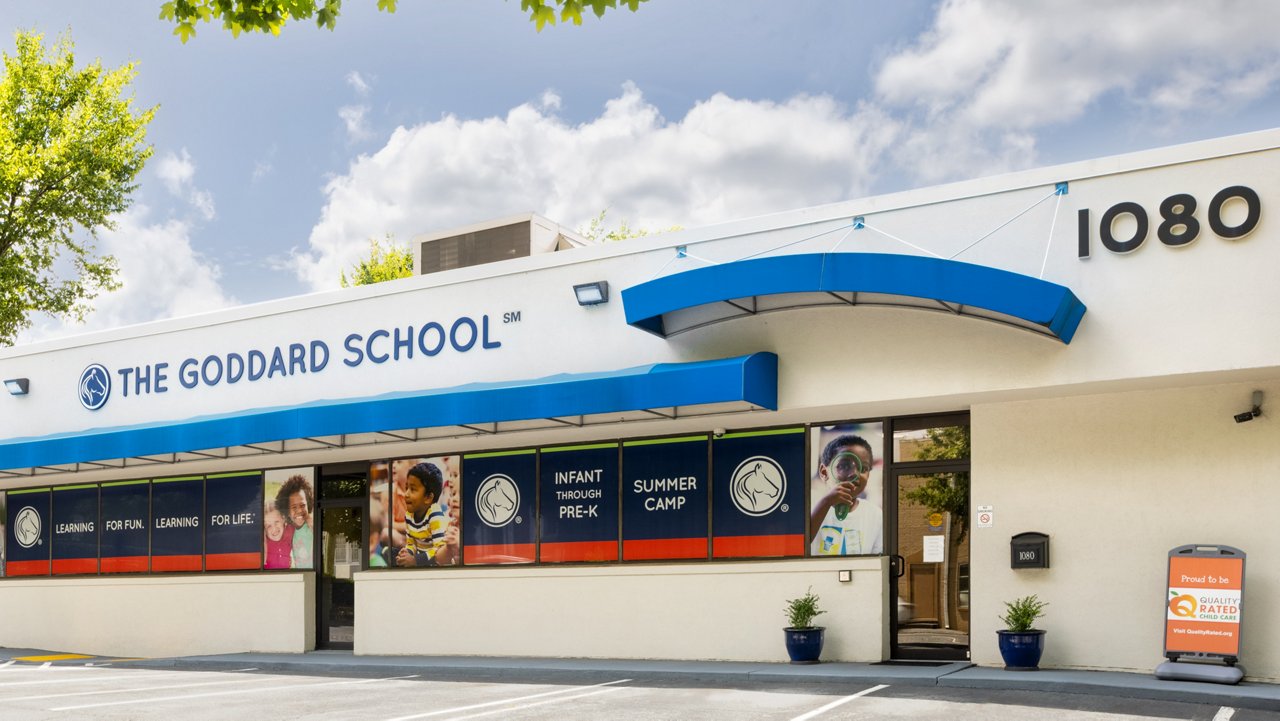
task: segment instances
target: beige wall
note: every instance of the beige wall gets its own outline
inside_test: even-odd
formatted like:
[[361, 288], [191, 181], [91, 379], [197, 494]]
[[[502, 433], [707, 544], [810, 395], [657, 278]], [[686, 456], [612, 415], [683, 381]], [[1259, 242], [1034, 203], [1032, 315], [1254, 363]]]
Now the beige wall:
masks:
[[[1051, 603], [1039, 627], [1048, 631], [1044, 666], [1151, 670], [1162, 661], [1166, 559], [1169, 549], [1188, 543], [1228, 544], [1247, 551], [1241, 663], [1252, 678], [1280, 681], [1280, 606], [1273, 602], [1280, 590], [1280, 380], [1265, 383], [1221, 385], [973, 406], [972, 506], [994, 505], [995, 528], [975, 528], [971, 537], [974, 569], [972, 584], [973, 660], [982, 664], [1000, 664], [995, 635], [1005, 600], [1032, 593]], [[1051, 536], [1051, 569], [1010, 571], [1008, 538], [1017, 532], [1042, 531]], [[1241, 425], [1231, 417], [1247, 409], [1252, 389], [1265, 390], [1264, 416]]]
[[298, 653], [315, 647], [314, 574], [299, 573], [261, 573], [250, 575], [148, 576], [78, 578], [5, 579], [0, 602], [0, 647], [52, 650], [110, 656], [159, 657], [251, 651]]
[[[887, 657], [887, 558], [863, 558], [664, 565], [629, 565], [364, 572], [356, 575], [356, 654], [440, 654], [618, 658], [711, 659], [743, 661], [786, 661], [782, 630], [786, 601], [812, 588], [826, 612], [814, 622], [827, 628], [822, 659], [832, 661], [878, 661]], [[838, 570], [853, 570], [851, 583], [839, 583]]]

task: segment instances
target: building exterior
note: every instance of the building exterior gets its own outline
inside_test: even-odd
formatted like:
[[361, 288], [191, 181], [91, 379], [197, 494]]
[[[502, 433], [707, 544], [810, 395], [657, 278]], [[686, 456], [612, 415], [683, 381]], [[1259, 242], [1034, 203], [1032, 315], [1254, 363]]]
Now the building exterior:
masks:
[[[784, 602], [812, 588], [821, 598], [828, 661], [959, 657], [995, 666], [1003, 602], [1032, 593], [1048, 601], [1046, 666], [1150, 671], [1163, 657], [1167, 621], [1186, 612], [1168, 598], [1196, 594], [1169, 582], [1168, 552], [1184, 544], [1221, 544], [1247, 552], [1244, 590], [1215, 592], [1218, 613], [1187, 633], [1240, 642], [1235, 654], [1218, 645], [1169, 648], [1237, 655], [1252, 679], [1280, 681], [1280, 551], [1273, 509], [1280, 508], [1280, 439], [1268, 399], [1280, 399], [1280, 230], [1271, 215], [1280, 198], [1280, 131], [1264, 132], [853, 201], [599, 246], [541, 236], [545, 252], [406, 279], [0, 350], [0, 374], [19, 394], [0, 394], [0, 522], [5, 522], [0, 618], [0, 645], [145, 656], [352, 645], [357, 653], [783, 660]], [[1048, 536], [1047, 567], [1017, 569], [1010, 539], [1027, 531]], [[580, 305], [574, 287], [603, 281], [604, 302]]]

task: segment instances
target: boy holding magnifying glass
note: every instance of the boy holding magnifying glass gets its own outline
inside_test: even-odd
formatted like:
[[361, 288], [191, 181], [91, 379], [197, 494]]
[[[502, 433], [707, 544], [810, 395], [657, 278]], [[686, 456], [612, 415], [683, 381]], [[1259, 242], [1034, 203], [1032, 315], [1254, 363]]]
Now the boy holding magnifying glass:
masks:
[[874, 459], [871, 445], [860, 436], [849, 434], [837, 437], [826, 445], [820, 457], [819, 476], [829, 490], [819, 497], [816, 490], [810, 519], [811, 555], [877, 555], [883, 552], [883, 514], [881, 509], [859, 496], [865, 491]]

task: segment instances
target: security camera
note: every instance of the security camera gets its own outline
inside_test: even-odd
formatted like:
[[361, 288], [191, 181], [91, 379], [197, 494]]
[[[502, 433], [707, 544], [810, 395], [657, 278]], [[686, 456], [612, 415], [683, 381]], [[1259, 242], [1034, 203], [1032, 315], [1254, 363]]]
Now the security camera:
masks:
[[717, 428], [712, 431], [714, 438], [720, 438], [724, 436], [727, 431], [723, 428]]
[[1252, 406], [1250, 410], [1233, 416], [1235, 422], [1240, 423], [1250, 421], [1262, 414], [1261, 406], [1263, 401], [1263, 392], [1259, 390], [1255, 390], [1251, 396]]

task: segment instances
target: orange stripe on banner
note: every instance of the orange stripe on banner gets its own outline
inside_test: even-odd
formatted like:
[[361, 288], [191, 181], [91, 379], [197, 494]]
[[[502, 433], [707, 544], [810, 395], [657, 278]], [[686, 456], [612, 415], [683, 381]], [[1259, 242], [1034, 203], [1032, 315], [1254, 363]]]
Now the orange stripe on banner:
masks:
[[243, 552], [236, 553], [208, 554], [205, 559], [205, 570], [253, 570], [260, 569], [262, 564], [262, 552]]
[[575, 542], [541, 543], [540, 557], [543, 562], [607, 561], [616, 561], [618, 557], [618, 543], [615, 539], [608, 541], [589, 541]]
[[708, 554], [707, 540], [703, 537], [692, 538], [634, 540], [623, 542], [623, 560], [690, 559], [706, 559]]
[[1167, 624], [1166, 647], [1168, 651], [1209, 653], [1233, 656], [1238, 655], [1240, 643], [1239, 634], [1239, 624], [1233, 623], [1177, 620], [1169, 620]]
[[465, 546], [463, 552], [465, 565], [516, 564], [533, 563], [535, 558], [535, 544], [512, 544]]
[[94, 558], [86, 559], [54, 559], [52, 562], [52, 571], [53, 575], [87, 574], [96, 574], [98, 571], [98, 559]]
[[119, 573], [146, 572], [148, 569], [148, 556], [125, 556], [123, 557], [105, 557], [101, 559], [101, 573]]
[[45, 576], [49, 575], [50, 569], [50, 564], [48, 560], [30, 561], [15, 561], [11, 560], [6, 563], [5, 572], [5, 576]]
[[803, 556], [805, 548], [805, 540], [802, 533], [792, 535], [779, 535], [724, 537], [713, 538], [713, 558]]
[[152, 556], [151, 571], [156, 572], [197, 571], [202, 570], [202, 555], [175, 555], [173, 556]]

